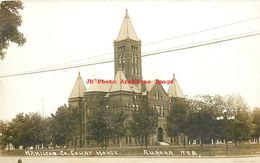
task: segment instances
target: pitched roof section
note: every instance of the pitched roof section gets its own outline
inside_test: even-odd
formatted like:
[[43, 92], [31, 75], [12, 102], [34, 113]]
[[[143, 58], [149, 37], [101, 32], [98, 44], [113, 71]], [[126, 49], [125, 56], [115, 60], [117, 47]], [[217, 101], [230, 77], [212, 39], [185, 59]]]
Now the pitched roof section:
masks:
[[109, 92], [124, 91], [128, 91], [132, 92], [132, 90], [129, 84], [125, 83], [121, 83], [121, 80], [125, 81], [126, 79], [126, 78], [122, 70], [119, 70], [116, 75], [115, 78], [116, 83], [112, 84]]
[[71, 93], [69, 97], [70, 98], [84, 97], [84, 93], [86, 90], [85, 84], [84, 83], [81, 77], [80, 73], [79, 71], [78, 77], [75, 83]]
[[177, 81], [175, 77], [175, 74], [173, 74], [173, 83], [169, 86], [168, 93], [169, 97], [174, 97], [185, 98], [185, 97]]
[[129, 15], [128, 17], [128, 12], [126, 9], [126, 13], [121, 27], [117, 40], [118, 41], [124, 40], [128, 38], [133, 40], [138, 41], [138, 39], [132, 24]]
[[150, 82], [152, 83], [146, 84], [146, 91], [150, 92], [155, 85], [156, 84], [156, 80], [154, 80], [152, 81]]
[[94, 79], [94, 83], [90, 85], [86, 92], [108, 92], [111, 86], [111, 84], [108, 84], [98, 83], [98, 80], [96, 79]]

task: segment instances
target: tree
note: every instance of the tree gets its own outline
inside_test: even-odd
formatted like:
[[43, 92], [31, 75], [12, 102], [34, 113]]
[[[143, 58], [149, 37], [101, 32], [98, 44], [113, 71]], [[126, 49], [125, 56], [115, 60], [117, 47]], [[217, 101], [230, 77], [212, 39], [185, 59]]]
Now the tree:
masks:
[[70, 141], [72, 141], [73, 137], [76, 134], [77, 126], [80, 122], [78, 122], [78, 113], [74, 110], [70, 108], [69, 108], [64, 104], [57, 109], [56, 113], [51, 115], [50, 125], [51, 125], [53, 143], [60, 146], [65, 145]]
[[260, 108], [255, 108], [253, 111], [253, 124], [255, 125], [254, 129], [254, 133], [253, 136], [256, 140], [257, 138], [257, 143], [259, 143], [260, 131]]
[[1, 142], [0, 146], [3, 145], [5, 145], [9, 143], [8, 140], [8, 138], [10, 134], [8, 132], [8, 123], [10, 122], [5, 122], [1, 120], [0, 121], [0, 133], [3, 135], [0, 135], [0, 144]]
[[5, 55], [6, 52], [5, 51], [8, 47], [10, 42], [14, 42], [15, 43], [19, 46], [22, 46], [26, 41], [26, 40], [22, 33], [18, 31], [18, 27], [21, 26], [22, 22], [21, 15], [19, 14], [19, 10], [23, 9], [23, 3], [20, 1], [1, 1], [0, 4], [0, 55], [1, 59], [3, 59]]
[[244, 140], [249, 140], [253, 133], [253, 124], [252, 126], [253, 119], [248, 107], [242, 96], [238, 95], [231, 95], [227, 96], [227, 103], [234, 115], [235, 119], [230, 122], [229, 126], [227, 126], [227, 133], [229, 138], [235, 142], [235, 145], [237, 145], [237, 142], [246, 141]]
[[126, 124], [127, 120], [126, 121], [127, 117], [123, 112], [122, 112], [117, 112], [113, 114], [110, 115], [112, 115], [111, 119], [112, 117], [112, 131], [113, 129], [112, 137], [115, 138], [119, 138], [119, 141], [121, 147], [121, 137], [125, 136], [127, 132], [127, 130], [129, 127], [127, 123]]
[[201, 147], [204, 143], [208, 143], [212, 141], [211, 140], [215, 138], [216, 130], [216, 104], [213, 96], [205, 95], [199, 95], [201, 96], [196, 96], [195, 99], [192, 99], [188, 101], [188, 106], [189, 108], [187, 114], [187, 133], [190, 138], [195, 139], [199, 139], [201, 142]]
[[[167, 126], [168, 134], [171, 138], [171, 142], [173, 142], [172, 139], [175, 136], [177, 136], [181, 134], [186, 134], [186, 130], [187, 120], [187, 112], [188, 108], [187, 101], [183, 99], [184, 100], [177, 100], [173, 103], [172, 103], [170, 107], [171, 109], [168, 117], [167, 118]], [[185, 137], [183, 144], [185, 148]], [[177, 143], [179, 143], [178, 141]]]
[[5, 133], [5, 134], [9, 139], [8, 141], [13, 144], [14, 144], [15, 148], [21, 145], [25, 147], [25, 148], [28, 147], [41, 144], [45, 144], [49, 143], [48, 130], [46, 133], [46, 128], [44, 119], [37, 113], [33, 113], [25, 114], [21, 113], [17, 115], [16, 116], [12, 121], [8, 123], [8, 127]]
[[149, 137], [153, 134], [154, 134], [158, 126], [158, 115], [157, 111], [151, 108], [146, 105], [145, 105], [137, 110], [134, 110], [132, 114], [132, 121], [130, 121], [131, 129], [133, 135], [136, 136], [141, 137], [141, 147], [142, 145], [142, 141], [144, 137], [145, 142], [145, 146], [146, 148], [147, 149]]
[[126, 117], [124, 113], [123, 112], [119, 112], [111, 108], [105, 108], [101, 109], [98, 109], [91, 114], [89, 115], [87, 125], [88, 123], [87, 129], [88, 127], [88, 136], [89, 138], [94, 140], [98, 143], [101, 144], [102, 149], [106, 148], [108, 147], [108, 143], [111, 138], [115, 138], [117, 137], [119, 138], [125, 135], [127, 127], [125, 121], [126, 121]]

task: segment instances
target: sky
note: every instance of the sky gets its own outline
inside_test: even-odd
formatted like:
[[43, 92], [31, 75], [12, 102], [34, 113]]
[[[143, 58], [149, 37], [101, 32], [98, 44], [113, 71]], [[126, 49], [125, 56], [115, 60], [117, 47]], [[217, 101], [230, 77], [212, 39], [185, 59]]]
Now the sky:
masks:
[[[24, 1], [24, 8], [21, 12], [23, 23], [19, 30], [25, 35], [27, 42], [21, 47], [11, 44], [7, 51], [5, 59], [0, 61], [0, 76], [47, 68], [60, 67], [97, 62], [113, 58], [113, 41], [117, 38], [125, 13], [126, 8], [138, 37], [142, 42], [142, 54], [185, 46], [206, 41], [229, 37], [251, 32], [260, 32], [260, 1], [184, 1], [126, 1], [122, 2], [116, 1], [81, 1]], [[260, 35], [255, 36], [193, 48], [165, 53], [142, 58], [143, 79], [148, 80], [158, 79], [163, 80], [171, 80], [174, 73], [183, 92], [188, 98], [201, 94], [220, 95], [224, 96], [230, 94], [241, 94], [250, 107], [260, 106]], [[20, 113], [38, 112], [45, 116], [49, 116], [56, 111], [59, 106], [68, 103], [68, 99], [79, 72], [84, 80], [91, 79], [114, 79], [114, 63], [104, 64], [29, 75], [6, 77], [0, 77], [0, 120], [10, 120]], [[167, 92], [169, 86], [163, 85]]]

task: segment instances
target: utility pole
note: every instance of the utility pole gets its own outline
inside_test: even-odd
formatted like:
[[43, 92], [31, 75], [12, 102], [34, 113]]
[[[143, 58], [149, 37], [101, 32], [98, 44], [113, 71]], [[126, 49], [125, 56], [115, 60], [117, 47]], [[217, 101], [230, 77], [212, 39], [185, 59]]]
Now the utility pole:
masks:
[[42, 116], [44, 119], [44, 99], [42, 99]]

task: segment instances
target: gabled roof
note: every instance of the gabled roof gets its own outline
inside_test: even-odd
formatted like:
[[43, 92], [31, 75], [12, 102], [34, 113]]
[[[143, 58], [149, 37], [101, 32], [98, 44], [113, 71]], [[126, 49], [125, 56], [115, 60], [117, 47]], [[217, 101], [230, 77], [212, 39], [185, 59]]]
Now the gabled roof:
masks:
[[155, 85], [156, 84], [156, 80], [154, 80], [152, 81], [150, 82], [152, 83], [146, 84], [146, 91], [150, 92]]
[[185, 97], [175, 77], [175, 74], [173, 74], [173, 80], [172, 78], [173, 83], [171, 83], [169, 87], [168, 92], [169, 97], [174, 97], [185, 98]]
[[110, 87], [111, 87], [111, 84], [108, 84], [98, 83], [98, 80], [96, 79], [95, 78], [93, 84], [90, 85], [86, 92], [108, 92]]
[[81, 77], [80, 73], [79, 71], [78, 77], [75, 83], [71, 93], [69, 97], [70, 98], [84, 97], [84, 93], [86, 90], [85, 84], [84, 83]]
[[116, 83], [112, 84], [109, 92], [123, 91], [127, 91], [132, 92], [132, 90], [129, 84], [125, 83], [121, 83], [121, 80], [125, 81], [126, 79], [126, 78], [122, 70], [118, 70], [117, 75], [116, 73], [115, 79]]
[[121, 27], [117, 40], [118, 41], [124, 40], [128, 38], [133, 40], [138, 41], [138, 39], [132, 24], [129, 15], [128, 17], [128, 13], [126, 9], [126, 13]]

